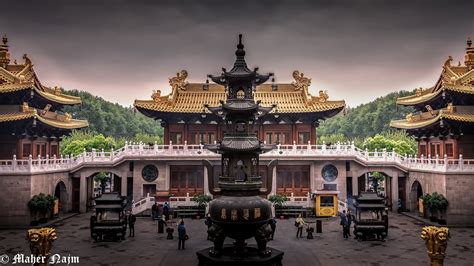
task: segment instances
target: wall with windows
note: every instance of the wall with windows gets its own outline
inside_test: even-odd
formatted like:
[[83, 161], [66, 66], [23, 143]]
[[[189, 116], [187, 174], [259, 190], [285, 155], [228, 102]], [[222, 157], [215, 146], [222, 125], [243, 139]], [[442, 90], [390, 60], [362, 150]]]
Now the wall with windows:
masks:
[[458, 139], [434, 137], [427, 140], [420, 140], [418, 143], [418, 157], [424, 156], [426, 159], [429, 155], [433, 158], [438, 155], [441, 159], [446, 154], [449, 159], [455, 159], [459, 158], [459, 154], [462, 154], [466, 158], [462, 152], [462, 148]]

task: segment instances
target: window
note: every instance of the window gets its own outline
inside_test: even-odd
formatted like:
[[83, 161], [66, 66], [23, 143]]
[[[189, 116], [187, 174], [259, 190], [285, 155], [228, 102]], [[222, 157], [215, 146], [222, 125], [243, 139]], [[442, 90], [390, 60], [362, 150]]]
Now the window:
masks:
[[189, 144], [198, 144], [197, 135], [197, 133], [196, 132], [192, 132], [190, 133]]
[[54, 144], [52, 145], [51, 146], [50, 156], [53, 157], [55, 154], [57, 158], [59, 156], [58, 147], [58, 146]]
[[209, 133], [208, 136], [208, 143], [211, 144], [215, 142], [215, 134], [213, 133]]
[[424, 156], [426, 157], [427, 153], [426, 155], [426, 145], [424, 144], [420, 144], [419, 147], [419, 156], [423, 155]]
[[431, 143], [430, 153], [431, 157], [435, 157], [437, 155], [441, 156], [440, 151], [440, 146], [442, 146], [438, 143]]
[[143, 187], [143, 195], [141, 196], [146, 197], [149, 192], [150, 197], [151, 196], [157, 195], [156, 194], [156, 184], [144, 184]]
[[332, 196], [320, 196], [320, 206], [323, 207], [334, 207], [334, 197]]
[[268, 133], [266, 133], [266, 137], [265, 139], [267, 144], [271, 144], [273, 143], [272, 140], [272, 133], [270, 132]]
[[305, 165], [295, 165], [293, 166], [277, 166], [277, 183], [276, 185], [278, 194], [284, 194], [289, 195], [293, 192], [295, 196], [305, 196], [309, 191], [310, 182], [309, 173], [309, 166]]
[[170, 140], [171, 140], [173, 144], [182, 144], [182, 134], [179, 132], [171, 132], [170, 135]]
[[454, 157], [454, 153], [453, 144], [451, 143], [446, 143], [445, 146], [445, 154], [450, 158]]
[[302, 132], [298, 133], [298, 144], [307, 144], [309, 140], [310, 136], [310, 133], [308, 132]]
[[22, 157], [24, 158], [28, 158], [30, 154], [32, 154], [31, 148], [31, 144], [23, 144]]

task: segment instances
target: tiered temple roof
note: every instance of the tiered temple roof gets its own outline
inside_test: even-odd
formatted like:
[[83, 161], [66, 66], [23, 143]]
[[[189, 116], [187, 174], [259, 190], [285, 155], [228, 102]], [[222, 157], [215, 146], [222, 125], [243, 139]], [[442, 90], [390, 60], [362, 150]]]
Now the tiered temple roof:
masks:
[[54, 112], [61, 109], [65, 105], [75, 105], [81, 103], [81, 98], [64, 94], [59, 87], [51, 88], [42, 85], [34, 71], [32, 62], [26, 54], [23, 56], [24, 62], [19, 64], [14, 60], [12, 65], [8, 48], [8, 39], [4, 37], [0, 46], [0, 124], [21, 121], [25, 122], [30, 121], [33, 123], [39, 122], [50, 127], [61, 130], [66, 130], [83, 128], [88, 126], [88, 122], [84, 120], [80, 120], [72, 119], [71, 115], [67, 113], [61, 114]]
[[451, 56], [445, 61], [440, 77], [434, 86], [425, 90], [421, 88], [417, 89], [415, 94], [397, 99], [397, 104], [408, 106], [412, 106], [419, 112], [415, 114], [409, 113], [405, 119], [391, 121], [390, 126], [396, 128], [405, 129], [412, 133], [419, 135], [428, 131], [441, 131], [441, 133], [454, 133], [451, 131], [464, 131], [472, 129], [474, 125], [474, 47], [471, 40], [468, 38], [464, 64], [462, 66], [460, 62], [455, 66], [451, 65], [453, 59]]
[[[310, 78], [303, 77], [295, 70], [296, 82], [289, 84], [277, 84], [277, 88], [272, 84], [262, 84], [257, 86], [254, 95], [255, 101], [261, 101], [261, 106], [266, 107], [270, 107], [276, 103], [276, 108], [270, 113], [278, 113], [284, 116], [293, 116], [296, 120], [298, 117], [302, 120], [307, 114], [316, 120], [330, 117], [338, 113], [346, 106], [344, 100], [336, 101], [330, 101], [326, 92], [320, 91], [320, 96], [313, 96], [309, 94], [308, 90]], [[193, 115], [209, 114], [211, 112], [205, 108], [206, 103], [210, 107], [215, 107], [219, 106], [221, 101], [226, 101], [226, 95], [224, 86], [217, 84], [193, 83], [188, 83], [183, 80], [179, 87], [171, 82], [175, 77], [170, 79], [172, 91], [169, 95], [161, 96], [161, 92], [157, 91], [153, 93], [152, 100], [135, 100], [135, 107], [144, 114], [153, 117], [165, 120], [170, 119], [179, 113], [179, 119]], [[302, 85], [301, 78], [306, 79], [307, 83]], [[186, 70], [181, 72], [187, 74]], [[178, 74], [178, 78], [183, 75]], [[206, 86], [206, 90], [202, 89]]]

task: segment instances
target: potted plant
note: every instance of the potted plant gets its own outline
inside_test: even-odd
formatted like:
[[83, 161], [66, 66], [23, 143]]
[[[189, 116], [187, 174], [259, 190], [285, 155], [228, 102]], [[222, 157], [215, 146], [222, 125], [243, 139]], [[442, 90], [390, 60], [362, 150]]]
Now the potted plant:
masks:
[[[39, 194], [34, 196], [33, 196], [28, 203], [28, 206], [33, 217], [32, 225], [36, 225], [39, 223], [45, 223], [50, 216], [54, 206], [55, 197], [51, 195], [46, 195], [42, 193]], [[38, 218], [39, 215], [39, 220]]]
[[[212, 199], [212, 197], [208, 195], [202, 194], [197, 194], [196, 196], [195, 194], [191, 200], [197, 203], [198, 207], [201, 209], [205, 209], [207, 205]], [[196, 219], [200, 219], [199, 211], [196, 215]]]
[[434, 208], [436, 211], [436, 220], [437, 218], [439, 224], [446, 224], [446, 220], [443, 218], [443, 214], [447, 208], [448, 206], [448, 202], [446, 198], [442, 194], [435, 192], [432, 195], [431, 204], [433, 209]]
[[423, 196], [422, 196], [424, 207], [424, 218], [427, 218], [433, 215], [431, 215], [432, 210], [430, 209], [431, 199], [432, 198], [430, 194], [428, 193]]
[[[272, 195], [268, 197], [268, 200], [274, 205], [275, 209], [277, 208], [281, 208], [286, 201], [288, 201], [288, 198], [285, 196], [287, 195], [277, 194], [276, 195]], [[282, 219], [284, 219], [284, 216], [282, 215], [279, 217]]]

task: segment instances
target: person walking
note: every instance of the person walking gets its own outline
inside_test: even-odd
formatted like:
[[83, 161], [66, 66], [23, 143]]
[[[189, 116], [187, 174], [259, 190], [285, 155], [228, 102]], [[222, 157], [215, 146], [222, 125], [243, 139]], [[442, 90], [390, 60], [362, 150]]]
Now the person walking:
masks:
[[165, 220], [168, 221], [169, 217], [170, 206], [168, 202], [165, 202], [163, 206], [163, 215], [165, 216]]
[[131, 212], [128, 219], [129, 225], [129, 237], [134, 237], [134, 228], [136, 220], [136, 216], [132, 213]]
[[166, 216], [162, 215], [161, 218], [158, 219], [158, 233], [164, 233], [164, 226], [168, 227], [167, 223], [165, 219], [165, 217]]
[[154, 203], [151, 209], [152, 210], [152, 214], [151, 216], [153, 221], [157, 216], [157, 212], [158, 208], [156, 207], [158, 207], [156, 201], [155, 204]]
[[296, 224], [294, 225], [298, 227], [296, 235], [297, 239], [299, 235], [300, 238], [303, 238], [302, 234], [303, 232], [303, 228], [305, 223], [303, 219], [301, 214], [300, 213], [296, 219], [295, 223]]
[[269, 224], [272, 230], [271, 238], [269, 239], [273, 240], [274, 239], [274, 235], [276, 230], [276, 224], [277, 222], [275, 218], [271, 218], [269, 221]]
[[343, 212], [340, 216], [341, 221], [340, 222], [341, 227], [342, 225], [343, 233], [343, 238], [346, 239], [348, 238], [347, 230], [348, 226], [348, 218], [344, 209]]
[[186, 233], [186, 229], [183, 220], [181, 220], [178, 227], [178, 250], [183, 249], [184, 251], [185, 247], [185, 242], [188, 237]]
[[354, 218], [351, 213], [350, 210], [347, 210], [347, 226], [346, 231], [347, 229], [347, 235], [350, 236], [351, 236], [350, 231], [352, 222]]
[[401, 199], [398, 199], [397, 204], [397, 212], [400, 213], [402, 212], [402, 203]]

